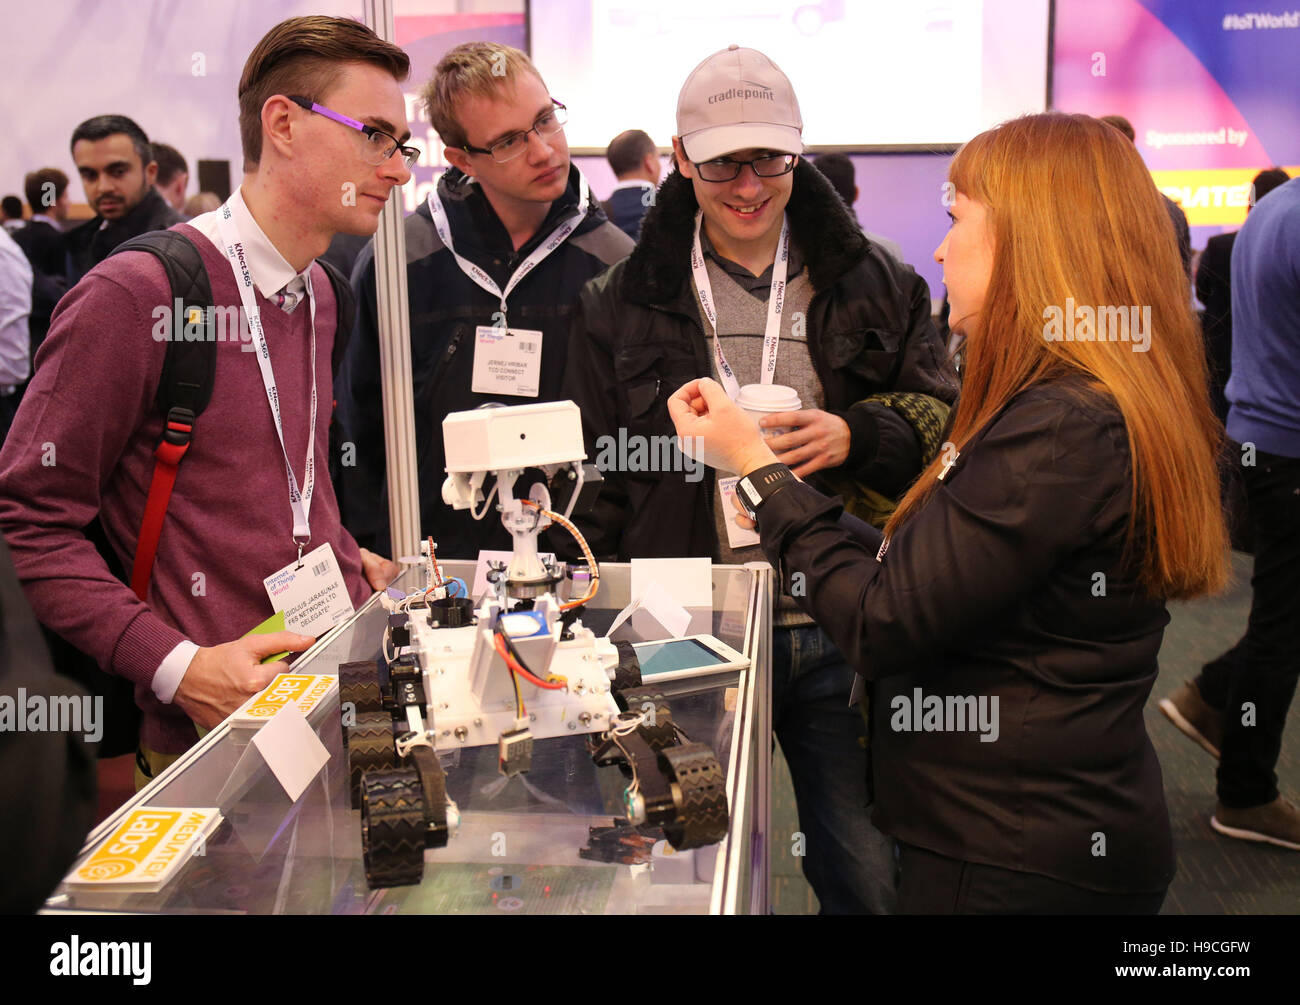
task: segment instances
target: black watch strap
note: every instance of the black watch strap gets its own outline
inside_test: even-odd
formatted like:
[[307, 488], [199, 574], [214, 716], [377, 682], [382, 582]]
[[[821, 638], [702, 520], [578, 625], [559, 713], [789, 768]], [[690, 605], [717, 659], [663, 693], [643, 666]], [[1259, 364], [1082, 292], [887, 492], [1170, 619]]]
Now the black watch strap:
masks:
[[738, 481], [737, 486], [737, 495], [748, 516], [753, 520], [758, 509], [765, 501], [782, 488], [796, 479], [786, 464], [774, 463], [755, 470]]

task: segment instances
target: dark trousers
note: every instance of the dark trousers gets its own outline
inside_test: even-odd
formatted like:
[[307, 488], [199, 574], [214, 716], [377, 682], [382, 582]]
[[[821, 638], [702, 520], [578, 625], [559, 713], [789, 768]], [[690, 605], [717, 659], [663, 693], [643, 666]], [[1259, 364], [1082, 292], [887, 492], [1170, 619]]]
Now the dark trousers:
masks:
[[1300, 674], [1300, 460], [1257, 451], [1255, 465], [1243, 468], [1255, 556], [1252, 577], [1252, 604], [1246, 633], [1234, 647], [1204, 667], [1196, 683], [1207, 704], [1224, 711], [1224, 736], [1217, 778], [1218, 799], [1229, 808], [1247, 808], [1273, 802], [1279, 795], [1275, 770], [1288, 711]]
[[1126, 894], [1096, 892], [1041, 875], [952, 859], [899, 841], [900, 875], [898, 895], [900, 913], [942, 915], [965, 914], [1157, 914], [1167, 892]]
[[869, 769], [866, 721], [859, 707], [848, 705], [855, 674], [826, 634], [815, 626], [787, 628], [773, 627], [773, 729], [790, 770], [803, 842], [794, 841], [792, 836], [772, 834], [773, 847], [803, 845], [802, 872], [819, 899], [821, 911], [829, 914], [894, 913], [896, 899], [894, 842], [876, 829], [870, 820]]

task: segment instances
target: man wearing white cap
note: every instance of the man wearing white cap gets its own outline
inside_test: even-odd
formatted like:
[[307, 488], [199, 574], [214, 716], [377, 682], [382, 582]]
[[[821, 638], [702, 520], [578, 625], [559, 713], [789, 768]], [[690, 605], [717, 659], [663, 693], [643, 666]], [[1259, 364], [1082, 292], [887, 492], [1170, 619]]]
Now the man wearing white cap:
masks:
[[[579, 522], [598, 554], [615, 557], [706, 556], [722, 564], [764, 560], [755, 535], [746, 536], [733, 517], [734, 478], [703, 476], [691, 462], [645, 473], [636, 439], [674, 435], [666, 401], [683, 383], [708, 375], [760, 412], [777, 456], [798, 474], [824, 486], [848, 479], [889, 498], [901, 494], [938, 445], [936, 417], [956, 398], [956, 378], [933, 327], [927, 287], [915, 273], [869, 242], [823, 175], [800, 159], [802, 122], [792, 86], [778, 67], [758, 51], [732, 46], [703, 61], [686, 80], [677, 105], [676, 168], [665, 179], [633, 254], [584, 287], [571, 337], [564, 392], [581, 406], [590, 456], [603, 435], [630, 446], [625, 463], [609, 465], [593, 512]], [[825, 912], [889, 912], [894, 904], [892, 844], [869, 824], [869, 768], [863, 715], [849, 704], [854, 673], [821, 630], [785, 596], [777, 604], [773, 637], [773, 725], [792, 773], [803, 838], [792, 843]]]

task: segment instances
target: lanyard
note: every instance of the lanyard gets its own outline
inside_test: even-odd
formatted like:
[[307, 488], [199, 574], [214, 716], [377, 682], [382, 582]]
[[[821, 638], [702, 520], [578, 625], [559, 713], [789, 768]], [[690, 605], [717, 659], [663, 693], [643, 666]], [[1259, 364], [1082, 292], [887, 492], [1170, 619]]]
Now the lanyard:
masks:
[[445, 210], [435, 185], [427, 200], [435, 228], [443, 244], [453, 255], [463, 273], [489, 294], [499, 299], [502, 318], [507, 312], [506, 302], [509, 295], [524, 277], [558, 247], [582, 223], [589, 211], [589, 188], [585, 178], [579, 171], [580, 193], [578, 213], [563, 223], [524, 260], [511, 276], [504, 290], [482, 269], [455, 251]]
[[[784, 218], [773, 268], [764, 341], [764, 357], [759, 379], [765, 384], [772, 384], [779, 345], [780, 325], [787, 277], [789, 246], [788, 218]], [[691, 259], [691, 265], [696, 289], [702, 311], [712, 329], [717, 367], [725, 389], [733, 400], [739, 395], [740, 385], [723, 353], [717, 331], [717, 318], [700, 239], [702, 212], [697, 212], [696, 216]]]
[[315, 318], [315, 298], [309, 273], [303, 276], [310, 307], [311, 331], [311, 389], [310, 422], [305, 473], [304, 489], [300, 492], [287, 451], [283, 431], [278, 390], [269, 358], [269, 350], [262, 325], [252, 277], [247, 264], [244, 245], [240, 239], [228, 200], [217, 213], [217, 220], [225, 252], [236, 278], [243, 307], [256, 348], [256, 354], [272, 416], [284, 455], [293, 521], [293, 540], [298, 546], [300, 559], [304, 545], [310, 542], [309, 512], [314, 490], [314, 444], [317, 414]]

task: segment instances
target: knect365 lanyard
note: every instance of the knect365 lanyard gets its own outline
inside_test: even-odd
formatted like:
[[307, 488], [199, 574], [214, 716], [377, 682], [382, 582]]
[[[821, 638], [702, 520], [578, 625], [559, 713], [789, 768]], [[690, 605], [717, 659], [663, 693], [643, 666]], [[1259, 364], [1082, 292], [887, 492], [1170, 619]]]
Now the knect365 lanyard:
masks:
[[297, 545], [299, 561], [305, 545], [311, 541], [309, 514], [314, 488], [314, 443], [316, 428], [318, 400], [316, 382], [315, 300], [309, 273], [303, 277], [310, 306], [311, 336], [310, 341], [311, 389], [310, 422], [305, 469], [304, 489], [300, 491], [287, 451], [283, 431], [278, 391], [269, 357], [269, 351], [260, 317], [253, 280], [246, 261], [244, 248], [231, 212], [231, 204], [228, 200], [218, 212], [218, 224], [226, 256], [236, 277], [242, 304], [256, 348], [256, 354], [273, 419], [284, 455], [293, 521], [293, 541]]
[[[788, 217], [784, 217], [773, 268], [764, 341], [764, 354], [760, 377], [762, 384], [773, 383], [775, 366], [779, 346], [780, 324], [787, 278], [789, 251]], [[691, 260], [694, 281], [701, 309], [712, 330], [717, 368], [726, 392], [734, 400], [740, 392], [740, 384], [724, 356], [718, 335], [717, 317], [700, 238], [703, 213], [697, 210]]]
[[488, 293], [499, 299], [502, 318], [506, 316], [508, 297], [526, 275], [562, 244], [565, 239], [580, 225], [589, 212], [590, 196], [587, 180], [579, 173], [580, 195], [578, 213], [563, 223], [524, 260], [510, 277], [504, 290], [482, 269], [455, 251], [445, 209], [435, 186], [427, 200], [435, 228], [443, 244], [453, 255], [463, 273]]

